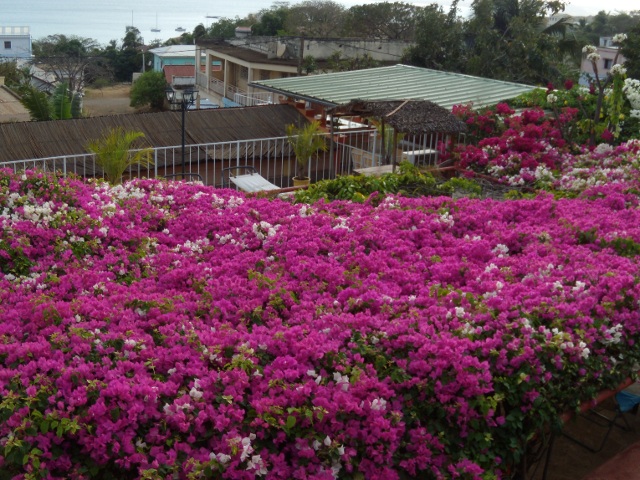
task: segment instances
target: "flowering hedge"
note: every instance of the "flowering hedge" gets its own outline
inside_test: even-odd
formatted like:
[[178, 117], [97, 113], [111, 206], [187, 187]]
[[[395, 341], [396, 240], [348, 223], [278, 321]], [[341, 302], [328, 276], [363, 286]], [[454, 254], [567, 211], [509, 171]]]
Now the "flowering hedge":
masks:
[[527, 441], [569, 409], [629, 376], [639, 358], [640, 317], [637, 255], [640, 251], [640, 211], [610, 198], [556, 201], [550, 196], [511, 202], [389, 197], [378, 205], [336, 202], [311, 206], [239, 196], [236, 192], [176, 183], [137, 181], [120, 186], [58, 179], [30, 172], [18, 177], [5, 171], [0, 176], [0, 430], [0, 470], [16, 478], [368, 478], [497, 478], [510, 476], [524, 454]]
[[573, 145], [565, 140], [567, 130], [571, 130], [576, 110], [566, 106], [550, 117], [542, 108], [527, 109], [517, 113], [501, 103], [493, 111], [482, 114], [465, 107], [454, 109], [458, 116], [475, 130], [482, 125], [488, 125], [484, 131], [486, 135], [475, 144], [459, 145], [454, 148], [453, 155], [458, 165], [471, 176], [478, 173], [492, 177], [501, 183], [519, 187], [523, 186], [574, 195], [589, 187], [614, 183], [629, 182], [633, 185], [637, 184], [640, 158], [640, 140], [632, 139], [615, 146], [603, 143], [593, 148]]

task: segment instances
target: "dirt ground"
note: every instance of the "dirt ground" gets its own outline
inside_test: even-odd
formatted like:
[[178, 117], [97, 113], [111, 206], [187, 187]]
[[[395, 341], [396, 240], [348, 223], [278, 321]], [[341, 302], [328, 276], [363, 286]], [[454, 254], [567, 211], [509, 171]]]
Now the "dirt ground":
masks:
[[[117, 84], [117, 85], [96, 89], [89, 88], [85, 90], [85, 96], [83, 100], [83, 112], [85, 117], [90, 117], [130, 113], [136, 112], [136, 109], [129, 106], [130, 98], [129, 99], [131, 84]], [[29, 113], [16, 97], [4, 88], [0, 88], [0, 123], [18, 122], [29, 121], [30, 117]]]
[[117, 85], [96, 89], [87, 88], [85, 91], [85, 96], [83, 100], [84, 116], [89, 117], [129, 113], [133, 113], [137, 110], [129, 106], [130, 99], [129, 97], [131, 86], [130, 84], [117, 84]]

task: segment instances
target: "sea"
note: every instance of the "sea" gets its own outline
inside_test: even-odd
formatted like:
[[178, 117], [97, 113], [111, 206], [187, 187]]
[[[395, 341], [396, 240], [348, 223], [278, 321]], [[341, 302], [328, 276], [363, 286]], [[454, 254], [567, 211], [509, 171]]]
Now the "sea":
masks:
[[[175, 29], [182, 28], [191, 33], [198, 24], [209, 27], [220, 18], [243, 18], [252, 13], [257, 13], [276, 4], [294, 5], [304, 0], [236, 0], [232, 1], [210, 0], [0, 0], [0, 27], [11, 26], [25, 26], [30, 27], [32, 39], [37, 40], [53, 34], [74, 35], [93, 39], [103, 46], [108, 45], [111, 40], [121, 42], [128, 26], [134, 25], [138, 30], [147, 45], [157, 39], [163, 42], [183, 33]], [[421, 7], [437, 2], [447, 11], [452, 0], [411, 0], [407, 2]], [[636, 0], [611, 0], [611, 8], [618, 4], [618, 10], [629, 10]], [[346, 8], [382, 0], [336, 0]], [[463, 17], [469, 15], [473, 0], [460, 0], [458, 6]], [[567, 12], [584, 15], [590, 12], [570, 12], [572, 6]], [[596, 0], [583, 0], [577, 3], [591, 2]], [[153, 32], [156, 28], [161, 31]]]
[[[61, 34], [92, 38], [105, 47], [112, 39], [121, 42], [128, 26], [136, 27], [147, 44], [157, 39], [163, 42], [182, 33], [176, 28], [184, 28], [186, 32], [191, 32], [199, 23], [208, 27], [218, 19], [212, 17], [241, 18], [251, 13], [270, 7], [271, 3], [267, 0], [238, 0], [231, 2], [204, 0], [30, 0], [0, 0], [0, 26], [29, 26], [33, 41], [50, 35]], [[156, 27], [161, 32], [152, 32]]]
[[[47, 36], [57, 34], [72, 35], [93, 39], [103, 46], [108, 45], [111, 40], [122, 41], [128, 25], [136, 27], [147, 44], [157, 39], [163, 42], [182, 34], [175, 29], [182, 28], [191, 33], [197, 25], [202, 24], [207, 28], [217, 21], [216, 17], [233, 19], [237, 17], [243, 18], [252, 13], [272, 7], [272, 0], [240, 0], [230, 1], [208, 0], [0, 0], [0, 26], [28, 26], [33, 40], [38, 40]], [[347, 8], [372, 1], [345, 0], [338, 2]], [[152, 32], [157, 28], [161, 32]], [[290, 5], [298, 3], [294, 0]]]

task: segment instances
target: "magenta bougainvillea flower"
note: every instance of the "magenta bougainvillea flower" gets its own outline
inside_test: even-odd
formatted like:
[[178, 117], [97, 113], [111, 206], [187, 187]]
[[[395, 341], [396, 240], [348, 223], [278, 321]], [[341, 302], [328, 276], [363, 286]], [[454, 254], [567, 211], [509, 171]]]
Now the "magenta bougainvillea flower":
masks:
[[[557, 421], [561, 414], [630, 376], [636, 367], [640, 334], [638, 267], [640, 213], [628, 190], [594, 184], [582, 199], [556, 201], [549, 195], [514, 202], [388, 197], [376, 205], [341, 202], [298, 205], [190, 184], [140, 180], [113, 187], [104, 183], [59, 179], [36, 171], [15, 175], [5, 171], [0, 178], [0, 470], [15, 478], [107, 478], [355, 478], [356, 473], [368, 479], [503, 477], [514, 470], [532, 433]], [[552, 149], [538, 152], [535, 161], [550, 166], [563, 154]], [[541, 141], [535, 128], [521, 140], [534, 148]], [[530, 148], [512, 142], [519, 153]]]

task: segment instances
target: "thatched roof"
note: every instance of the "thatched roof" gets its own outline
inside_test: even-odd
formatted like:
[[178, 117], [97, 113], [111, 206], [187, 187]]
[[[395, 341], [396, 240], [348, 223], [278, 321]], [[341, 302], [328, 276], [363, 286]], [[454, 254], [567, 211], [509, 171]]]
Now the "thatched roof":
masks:
[[[116, 127], [144, 132], [144, 146], [159, 147], [181, 146], [182, 113], [178, 112], [168, 112], [103, 116], [69, 120], [60, 120], [40, 122], [25, 122], [0, 124], [0, 162], [44, 158], [87, 153], [86, 145], [88, 141], [102, 137], [109, 129]], [[286, 136], [285, 125], [299, 122], [303, 117], [294, 107], [287, 105], [271, 105], [267, 106], [240, 108], [226, 108], [190, 111], [186, 112], [185, 133], [187, 145], [203, 144], [241, 140], [262, 139]]]
[[438, 133], [447, 133], [456, 134], [466, 131], [466, 125], [447, 110], [432, 102], [424, 100], [352, 100], [351, 102], [334, 107], [328, 111], [335, 116], [358, 116], [378, 119], [391, 126], [398, 132], [415, 135]]

